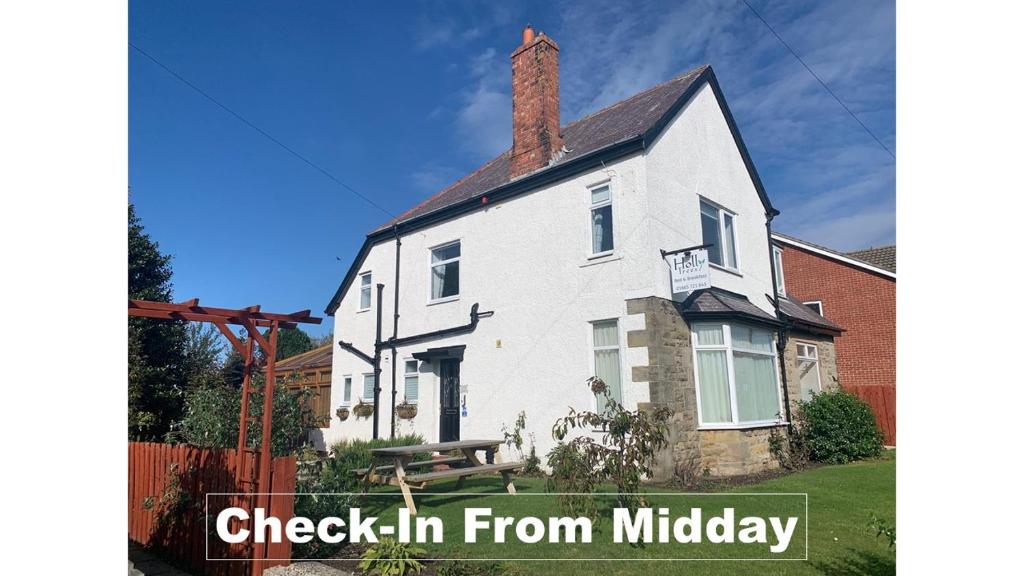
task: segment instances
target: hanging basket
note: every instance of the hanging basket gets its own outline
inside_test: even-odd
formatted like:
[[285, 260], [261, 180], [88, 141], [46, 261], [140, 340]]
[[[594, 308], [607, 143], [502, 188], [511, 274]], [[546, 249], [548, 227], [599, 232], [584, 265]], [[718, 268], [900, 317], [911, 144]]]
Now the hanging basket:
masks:
[[374, 412], [374, 405], [365, 403], [364, 404], [361, 400], [357, 405], [353, 407], [352, 412], [359, 418], [367, 418], [371, 416]]
[[336, 409], [336, 415], [340, 421], [345, 421], [349, 418], [350, 414], [350, 408], [343, 406]]
[[396, 406], [396, 413], [399, 418], [407, 420], [413, 419], [417, 414], [418, 410], [417, 405], [404, 402]]

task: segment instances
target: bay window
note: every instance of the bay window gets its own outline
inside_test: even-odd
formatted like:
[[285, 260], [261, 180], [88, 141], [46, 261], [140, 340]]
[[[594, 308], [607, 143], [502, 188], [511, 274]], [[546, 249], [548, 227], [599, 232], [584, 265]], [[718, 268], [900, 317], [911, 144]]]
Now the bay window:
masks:
[[703, 244], [708, 245], [708, 254], [710, 262], [719, 266], [735, 270], [739, 268], [736, 246], [735, 215], [701, 198], [700, 203], [700, 210]]
[[773, 331], [740, 323], [700, 323], [692, 327], [699, 420], [702, 426], [714, 427], [769, 424], [780, 421], [782, 412], [777, 374], [776, 356]]

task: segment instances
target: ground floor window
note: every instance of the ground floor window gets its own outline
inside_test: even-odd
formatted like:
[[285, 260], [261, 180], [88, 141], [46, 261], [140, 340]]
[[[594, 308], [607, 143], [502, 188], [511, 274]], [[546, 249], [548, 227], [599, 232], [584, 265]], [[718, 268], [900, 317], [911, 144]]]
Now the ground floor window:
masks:
[[373, 402], [374, 398], [374, 390], [376, 386], [376, 378], [374, 373], [363, 374], [363, 387], [362, 400], [369, 402]]
[[[592, 322], [593, 337], [594, 369], [594, 375], [604, 381], [608, 388], [608, 396], [620, 404], [622, 403], [622, 393], [618, 330], [617, 319]], [[606, 398], [600, 394], [597, 398], [597, 410], [602, 411], [606, 406]]]
[[797, 371], [800, 385], [801, 399], [806, 401], [811, 399], [812, 394], [821, 392], [820, 372], [818, 358], [818, 351], [815, 345], [804, 343], [797, 343]]
[[404, 396], [405, 402], [415, 404], [418, 400], [418, 385], [419, 381], [418, 372], [418, 361], [414, 360], [408, 360], [405, 362], [404, 379], [404, 386], [405, 392]]
[[734, 323], [711, 324], [701, 323], [692, 327], [700, 425], [719, 426], [760, 424], [776, 422], [781, 419], [780, 393], [777, 375], [777, 362], [773, 331], [744, 324]]

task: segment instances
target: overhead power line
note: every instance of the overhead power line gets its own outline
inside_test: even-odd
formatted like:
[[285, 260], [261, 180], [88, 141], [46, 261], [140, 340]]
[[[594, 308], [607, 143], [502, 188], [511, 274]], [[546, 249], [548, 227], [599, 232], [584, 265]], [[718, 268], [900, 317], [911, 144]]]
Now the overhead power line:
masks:
[[768, 29], [777, 39], [792, 55], [821, 85], [832, 97], [863, 129], [869, 135], [895, 160], [895, 155], [860, 119], [838, 96], [810, 67], [776, 31], [751, 5], [747, 0], [741, 0], [748, 8]]
[[129, 46], [171, 75], [247, 126], [303, 162], [319, 172], [335, 183], [392, 218], [397, 217], [388, 210], [347, 184], [319, 165], [303, 155], [215, 98], [210, 94], [181, 75], [144, 50], [129, 41]]

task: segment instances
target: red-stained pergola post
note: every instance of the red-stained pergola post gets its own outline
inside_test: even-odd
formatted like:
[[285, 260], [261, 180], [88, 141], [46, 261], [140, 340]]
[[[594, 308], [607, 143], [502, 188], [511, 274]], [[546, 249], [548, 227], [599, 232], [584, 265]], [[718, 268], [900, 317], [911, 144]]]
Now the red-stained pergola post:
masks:
[[[128, 300], [128, 316], [143, 317], [164, 320], [182, 320], [214, 324], [244, 359], [241, 406], [238, 440], [238, 464], [236, 468], [236, 482], [240, 485], [243, 481], [243, 471], [246, 467], [245, 454], [257, 455], [258, 472], [255, 480], [250, 480], [251, 492], [256, 494], [256, 506], [269, 509], [269, 491], [272, 460], [272, 418], [275, 377], [275, 361], [279, 328], [293, 328], [299, 323], [320, 324], [323, 319], [310, 316], [310, 310], [284, 314], [261, 312], [258, 305], [240, 309], [229, 309], [200, 306], [198, 299], [175, 303]], [[255, 345], [259, 345], [266, 357], [261, 440], [258, 448], [248, 447], [248, 426], [253, 420], [249, 415], [249, 403], [252, 385], [252, 374], [255, 367]], [[262, 575], [266, 548], [266, 543], [255, 543], [251, 571], [254, 576]], [[227, 325], [243, 326], [250, 337], [243, 344]], [[270, 328], [266, 336], [259, 332], [260, 327]]]

